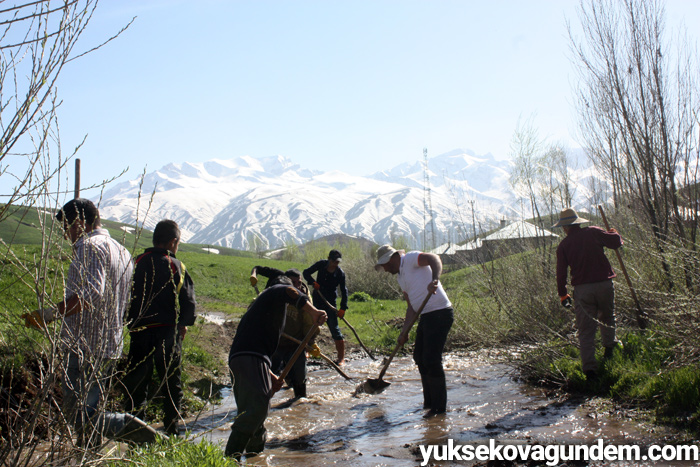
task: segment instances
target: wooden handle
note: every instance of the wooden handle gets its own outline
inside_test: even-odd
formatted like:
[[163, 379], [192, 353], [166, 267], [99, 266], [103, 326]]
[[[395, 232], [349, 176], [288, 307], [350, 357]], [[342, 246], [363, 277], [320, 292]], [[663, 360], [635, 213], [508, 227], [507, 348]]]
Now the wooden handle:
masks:
[[[409, 324], [408, 330], [410, 330], [418, 319], [420, 315], [433, 293], [429, 292]], [[388, 360], [384, 365], [377, 379], [381, 380], [388, 368], [391, 362], [398, 351], [404, 344], [397, 344], [394, 349]]]
[[288, 374], [291, 371], [292, 367], [298, 358], [305, 349], [308, 344], [315, 334], [319, 327], [317, 324], [314, 324], [298, 347], [295, 352], [287, 363], [282, 372], [279, 376], [280, 379], [284, 379]]
[[[343, 322], [349, 327], [355, 336], [358, 342], [364, 350], [372, 360], [376, 360], [376, 359], [362, 341], [353, 326], [350, 325], [344, 317], [342, 317]], [[329, 308], [335, 310], [338, 314], [338, 309], [330, 304], [330, 303], [318, 289], [316, 292]]]
[[[342, 376], [346, 379], [351, 380], [352, 378], [347, 375], [334, 361], [324, 354], [320, 353], [321, 358], [323, 359], [332, 367]], [[282, 336], [287, 339], [298, 344], [303, 342], [285, 333], [283, 333]], [[307, 343], [306, 350], [313, 350]]]
[[[646, 313], [643, 312], [635, 291], [619, 250], [615, 248], [615, 252], [622, 271], [637, 309], [637, 319], [639, 327], [642, 329], [646, 329]], [[598, 205], [599, 211], [607, 230], [611, 230], [602, 205]]]
[[352, 325], [343, 317], [341, 318], [343, 322], [349, 327], [355, 336], [358, 342], [364, 350], [372, 360], [376, 360], [376, 359], [369, 350], [364, 344], [360, 338], [358, 334]]

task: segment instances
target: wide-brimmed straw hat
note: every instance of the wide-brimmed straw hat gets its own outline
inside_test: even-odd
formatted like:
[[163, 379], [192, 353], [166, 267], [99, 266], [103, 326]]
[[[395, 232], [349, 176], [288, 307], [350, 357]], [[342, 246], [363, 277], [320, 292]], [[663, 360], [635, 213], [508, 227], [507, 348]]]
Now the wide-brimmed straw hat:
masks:
[[567, 208], [562, 210], [559, 217], [559, 221], [551, 227], [556, 227], [572, 225], [585, 223], [589, 221], [578, 216], [577, 212], [572, 208]]
[[388, 244], [386, 244], [379, 247], [377, 251], [377, 261], [375, 265], [375, 270], [380, 270], [383, 265], [389, 262], [391, 258], [398, 251]]

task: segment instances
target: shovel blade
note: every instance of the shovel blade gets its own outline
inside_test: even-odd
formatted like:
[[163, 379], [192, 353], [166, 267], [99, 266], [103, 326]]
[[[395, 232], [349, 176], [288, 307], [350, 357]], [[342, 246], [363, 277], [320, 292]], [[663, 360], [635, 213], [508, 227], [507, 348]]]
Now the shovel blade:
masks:
[[382, 379], [368, 379], [357, 388], [356, 393], [361, 393], [372, 394], [379, 393], [392, 383], [387, 382]]

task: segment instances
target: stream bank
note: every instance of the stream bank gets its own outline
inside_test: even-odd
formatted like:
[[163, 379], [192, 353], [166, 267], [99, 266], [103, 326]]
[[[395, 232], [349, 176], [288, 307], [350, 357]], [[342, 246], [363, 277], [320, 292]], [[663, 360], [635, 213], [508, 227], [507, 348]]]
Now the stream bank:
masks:
[[[425, 448], [430, 445], [460, 444], [488, 445], [491, 439], [500, 444], [554, 445], [594, 445], [600, 438], [607, 444], [639, 446], [645, 452], [648, 446], [671, 444], [678, 440], [679, 433], [644, 422], [635, 411], [617, 411], [604, 399], [552, 395], [543, 389], [530, 387], [514, 381], [510, 367], [482, 352], [454, 353], [445, 354], [449, 411], [447, 415], [423, 419], [421, 386], [418, 372], [409, 356], [396, 357], [384, 379], [392, 384], [379, 394], [356, 394], [356, 387], [368, 378], [376, 378], [381, 368], [381, 361], [372, 361], [365, 357], [349, 360], [344, 369], [355, 381], [346, 381], [332, 370], [319, 364], [310, 365], [308, 390], [309, 397], [293, 401], [291, 391], [284, 389], [275, 395], [267, 422], [268, 441], [265, 453], [247, 460], [249, 464], [277, 466], [306, 467], [310, 464], [317, 465], [392, 466], [421, 465]], [[226, 390], [221, 404], [209, 410], [187, 426], [196, 438], [205, 438], [224, 447], [237, 411], [232, 394]], [[488, 463], [477, 461], [431, 461], [427, 465], [544, 465], [544, 463]], [[693, 463], [636, 462], [627, 464], [619, 462], [614, 465], [697, 465]], [[604, 462], [589, 461], [557, 464], [562, 465], [609, 465]]]

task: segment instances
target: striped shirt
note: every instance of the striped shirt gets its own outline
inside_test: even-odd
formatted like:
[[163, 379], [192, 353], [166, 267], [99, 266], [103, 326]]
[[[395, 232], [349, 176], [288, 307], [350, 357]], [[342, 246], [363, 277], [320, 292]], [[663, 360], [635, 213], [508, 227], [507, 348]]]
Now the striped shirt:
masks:
[[132, 256], [126, 249], [111, 237], [106, 229], [98, 228], [79, 238], [73, 247], [73, 259], [69, 268], [65, 294], [67, 299], [76, 294], [83, 301], [83, 311], [64, 318], [62, 330], [62, 340], [65, 350], [90, 355], [97, 359], [117, 358], [121, 355], [123, 344], [123, 325], [125, 311], [128, 305], [133, 269]]

